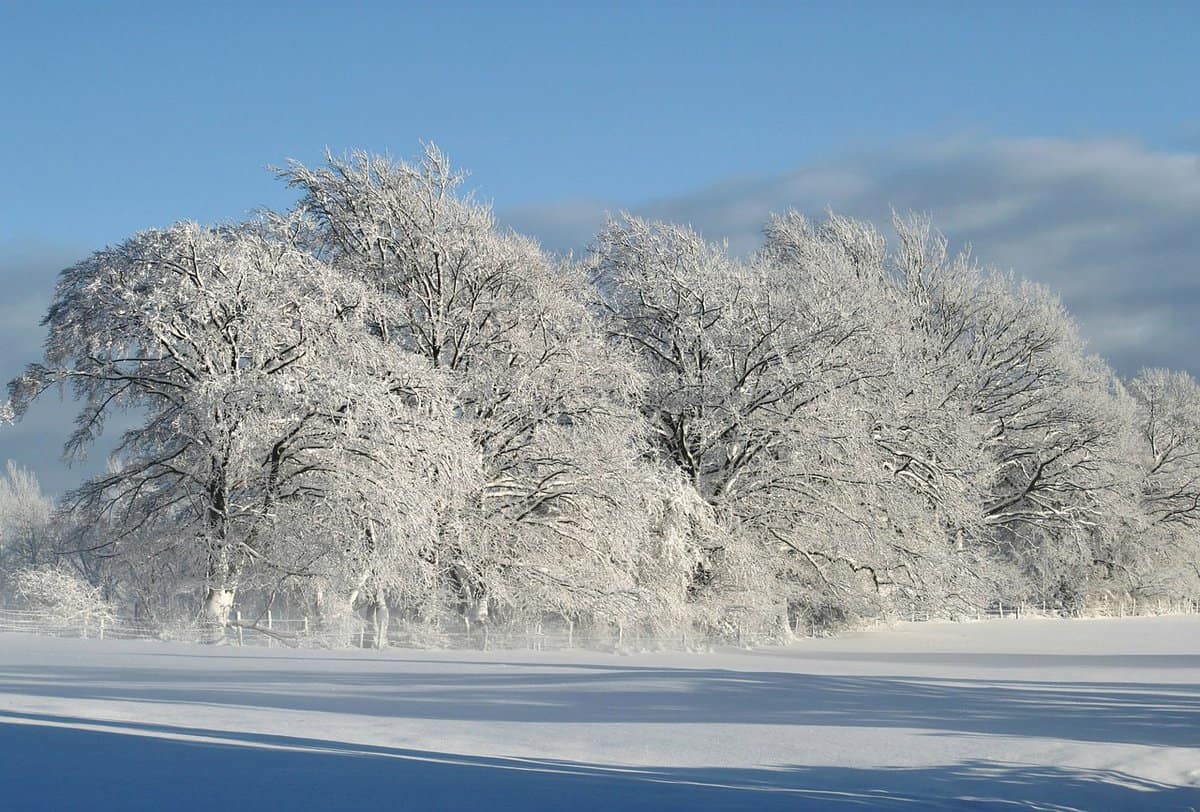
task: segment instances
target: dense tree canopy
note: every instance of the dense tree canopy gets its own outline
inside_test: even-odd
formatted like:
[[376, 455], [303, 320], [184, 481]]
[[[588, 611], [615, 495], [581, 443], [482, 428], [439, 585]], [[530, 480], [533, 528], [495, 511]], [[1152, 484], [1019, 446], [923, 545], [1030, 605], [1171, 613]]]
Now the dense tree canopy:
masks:
[[684, 628], [717, 635], [782, 635], [805, 624], [919, 609], [952, 613], [1001, 599], [1073, 606], [1099, 593], [1195, 595], [1200, 581], [1195, 533], [1200, 519], [1200, 387], [1186, 374], [1150, 369], [1126, 384], [1087, 351], [1055, 295], [952, 254], [926, 220], [896, 218], [892, 241], [872, 225], [832, 215], [817, 224], [791, 211], [765, 223], [763, 247], [740, 258], [686, 227], [625, 217], [610, 221], [581, 260], [549, 256], [532, 240], [501, 229], [433, 146], [415, 165], [357, 152], [314, 169], [293, 162], [278, 175], [300, 194], [294, 211], [218, 227], [185, 223], [139, 234], [64, 271], [49, 312], [46, 357], [12, 382], [0, 421], [21, 419], [48, 389], [66, 386], [82, 404], [66, 454], [82, 454], [118, 411], [132, 420], [106, 470], [53, 507], [15, 465], [0, 482], [0, 573], [43, 572], [12, 583], [59, 583], [67, 565], [122, 610], [159, 623], [190, 605], [217, 632], [235, 607], [290, 602], [333, 631], [352, 613], [368, 618], [376, 645], [385, 643], [391, 617], [411, 624], [537, 622], [549, 619], [663, 633]]

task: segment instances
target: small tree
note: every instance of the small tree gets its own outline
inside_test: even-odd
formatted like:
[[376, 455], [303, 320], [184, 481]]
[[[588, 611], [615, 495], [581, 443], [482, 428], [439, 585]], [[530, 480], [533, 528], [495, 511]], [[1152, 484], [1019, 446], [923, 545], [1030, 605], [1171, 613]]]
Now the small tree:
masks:
[[82, 627], [86, 633], [87, 627], [113, 621], [114, 607], [102, 596], [102, 591], [62, 566], [46, 566], [19, 570], [12, 577], [14, 593], [19, 605], [42, 616], [46, 621], [62, 626]]
[[56, 558], [55, 541], [56, 531], [53, 520], [54, 502], [43, 494], [37, 479], [33, 473], [9, 460], [4, 474], [0, 476], [0, 588], [4, 585], [5, 574], [16, 570], [46, 565]]

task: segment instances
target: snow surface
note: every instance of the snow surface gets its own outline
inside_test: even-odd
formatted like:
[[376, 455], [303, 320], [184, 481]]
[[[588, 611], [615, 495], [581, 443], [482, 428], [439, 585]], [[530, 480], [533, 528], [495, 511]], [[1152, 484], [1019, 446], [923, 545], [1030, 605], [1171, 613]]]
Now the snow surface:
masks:
[[1200, 809], [1200, 616], [1120, 619], [908, 624], [781, 648], [625, 655], [590, 652], [306, 651], [56, 639], [0, 633], [0, 809], [340, 809], [367, 803], [390, 809], [996, 809]]

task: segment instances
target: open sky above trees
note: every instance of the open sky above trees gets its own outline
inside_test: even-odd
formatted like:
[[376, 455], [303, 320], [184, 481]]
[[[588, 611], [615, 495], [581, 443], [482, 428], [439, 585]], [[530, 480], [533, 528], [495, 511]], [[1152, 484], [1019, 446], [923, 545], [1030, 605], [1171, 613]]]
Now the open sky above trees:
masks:
[[[981, 260], [1052, 286], [1076, 317], [1084, 338], [1126, 377], [1151, 364], [1199, 372], [1200, 292], [1195, 281], [1200, 255], [1200, 125], [1194, 44], [1200, 13], [1184, 4], [1020, 4], [968, 9], [949, 3], [924, 3], [914, 10], [881, 3], [841, 4], [623, 4], [602, 11], [535, 3], [499, 10], [480, 4], [442, 4], [437, 10], [403, 9], [387, 4], [212, 4], [174, 9], [4, 2], [0, 6], [0, 97], [6, 122], [0, 141], [9, 159], [0, 207], [0, 379], [7, 380], [38, 354], [45, 333], [39, 326], [59, 270], [136, 232], [185, 219], [212, 222], [243, 219], [256, 205], [285, 210], [296, 197], [265, 169], [290, 157], [318, 164], [323, 151], [359, 148], [407, 158], [432, 139], [472, 174], [469, 184], [506, 222], [558, 251], [583, 249], [611, 210], [691, 223], [710, 239], [728, 238], [738, 254], [754, 249], [768, 213], [793, 208], [819, 216], [826, 208], [886, 225], [891, 209], [926, 211], [957, 246], [970, 242]], [[13, 458], [36, 471], [49, 491], [63, 492], [102, 464], [101, 452], [82, 470], [57, 462], [72, 410], [45, 408], [16, 428], [0, 428], [0, 459]]]

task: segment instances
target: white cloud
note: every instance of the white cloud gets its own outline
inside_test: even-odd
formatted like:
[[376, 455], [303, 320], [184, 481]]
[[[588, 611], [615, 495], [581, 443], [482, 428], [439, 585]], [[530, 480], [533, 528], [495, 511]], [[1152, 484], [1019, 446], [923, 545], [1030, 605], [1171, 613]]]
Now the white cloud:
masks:
[[1152, 150], [1132, 142], [960, 137], [940, 142], [863, 152], [775, 177], [731, 181], [671, 198], [638, 205], [625, 201], [548, 206], [503, 213], [503, 221], [539, 237], [553, 250], [577, 249], [584, 246], [602, 223], [605, 210], [629, 209], [640, 215], [690, 223], [714, 240], [727, 239], [735, 251], [748, 252], [758, 246], [760, 229], [770, 213], [794, 208], [817, 217], [828, 209], [886, 224], [891, 210], [927, 212], [957, 246], [970, 244], [980, 260], [1048, 285], [1061, 294], [1095, 349], [1128, 375], [1145, 365], [1165, 365], [1200, 373], [1195, 347], [1200, 346], [1200, 155]]

